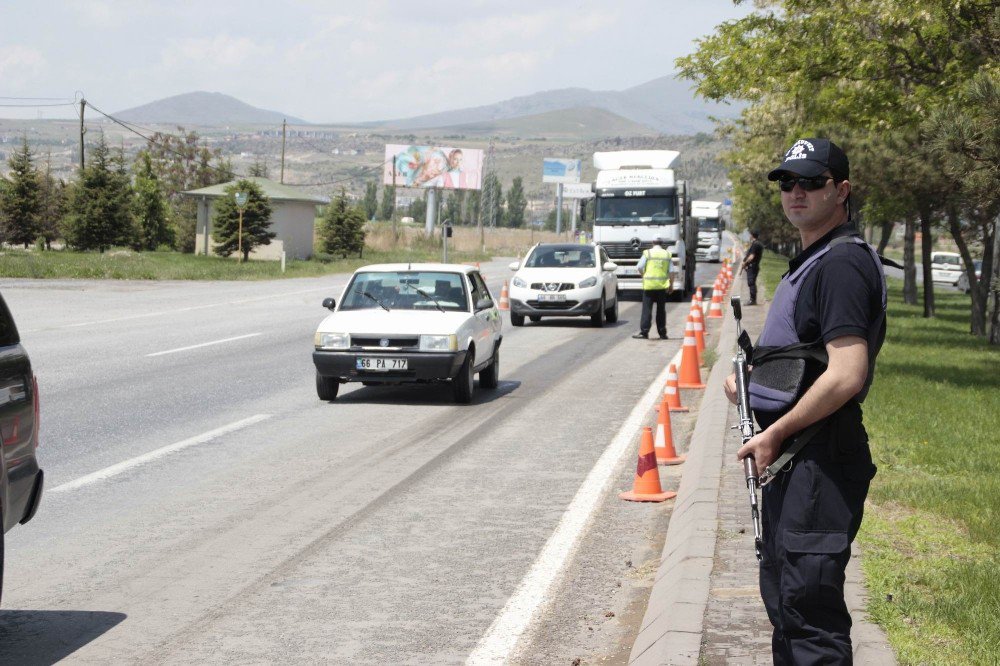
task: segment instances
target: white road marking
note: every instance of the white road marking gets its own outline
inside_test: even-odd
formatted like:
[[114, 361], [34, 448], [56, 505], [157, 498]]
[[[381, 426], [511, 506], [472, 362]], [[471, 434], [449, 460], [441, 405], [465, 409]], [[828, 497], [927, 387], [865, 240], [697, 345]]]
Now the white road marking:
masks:
[[586, 530], [599, 503], [611, 483], [614, 471], [623, 456], [635, 446], [637, 434], [646, 416], [655, 403], [661, 400], [668, 367], [667, 365], [650, 386], [629, 415], [613, 440], [608, 446], [584, 481], [526, 576], [467, 659], [466, 665], [505, 663], [511, 656], [519, 639], [546, 601], [550, 590], [573, 553], [581, 537]]
[[193, 345], [149, 354], [145, 355], [148, 357], [153, 357], [205, 347], [258, 336], [262, 333], [253, 333], [249, 334]]
[[270, 418], [271, 414], [258, 414], [204, 433], [200, 435], [165, 446], [132, 459], [124, 461], [58, 486], [45, 492], [52, 493], [74, 490], [84, 486], [111, 478], [175, 452], [195, 445], [204, 443], [225, 435], [261, 422]]

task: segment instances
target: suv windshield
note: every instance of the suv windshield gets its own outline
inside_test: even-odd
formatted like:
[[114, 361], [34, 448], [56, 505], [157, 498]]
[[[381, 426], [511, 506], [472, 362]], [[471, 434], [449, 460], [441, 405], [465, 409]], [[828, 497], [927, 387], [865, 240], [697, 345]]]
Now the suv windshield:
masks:
[[596, 266], [593, 247], [576, 245], [556, 246], [543, 246], [536, 247], [525, 262], [525, 267], [535, 268], [544, 267], [592, 268]]
[[960, 256], [956, 255], [934, 254], [936, 255], [932, 255], [932, 263], [935, 264], [946, 265], [950, 267], [959, 268], [961, 267], [961, 261]]
[[393, 310], [410, 310], [441, 309], [447, 311], [468, 311], [468, 302], [462, 274], [456, 273], [412, 271], [363, 272], [355, 274], [344, 296], [340, 310], [373, 309], [383, 307]]

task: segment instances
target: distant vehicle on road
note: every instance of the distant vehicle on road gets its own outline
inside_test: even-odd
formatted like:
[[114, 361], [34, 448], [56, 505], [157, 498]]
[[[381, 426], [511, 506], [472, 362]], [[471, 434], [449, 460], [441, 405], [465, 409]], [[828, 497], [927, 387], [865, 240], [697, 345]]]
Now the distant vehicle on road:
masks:
[[[967, 273], [963, 270], [956, 284], [957, 288], [968, 294], [971, 290]], [[977, 282], [981, 279], [982, 265], [982, 260], [973, 260], [974, 267], [974, 271]]]
[[526, 316], [536, 323], [544, 317], [589, 316], [593, 326], [600, 327], [607, 321], [613, 323], [618, 320], [618, 282], [615, 272], [619, 266], [610, 260], [604, 248], [596, 244], [563, 244], [550, 243], [534, 245], [521, 262], [512, 262], [509, 267], [515, 271], [509, 290], [511, 325], [522, 327]]
[[953, 286], [957, 285], [958, 281], [964, 270], [960, 254], [951, 252], [932, 252], [931, 259], [932, 281], [950, 284]]
[[0, 438], [2, 445], [0, 488], [0, 511], [2, 515], [3, 529], [0, 535], [0, 595], [2, 591], [4, 549], [3, 535], [19, 523], [23, 524], [32, 519], [38, 508], [42, 493], [44, 475], [37, 462], [39, 411], [38, 386], [26, 351], [22, 345], [13, 319], [1, 295], [0, 298]]
[[344, 291], [339, 304], [332, 298], [325, 299], [322, 305], [333, 312], [320, 323], [316, 332], [313, 359], [316, 369], [316, 386], [319, 399], [329, 401], [336, 399], [341, 383], [362, 382], [366, 385], [386, 385], [451, 381], [456, 403], [470, 403], [474, 389], [474, 374], [478, 373], [480, 388], [496, 389], [499, 381], [499, 350], [502, 339], [500, 312], [479, 271], [474, 267], [449, 264], [404, 264], [367, 265], [356, 271]]
[[705, 261], [717, 263], [721, 261], [722, 236], [724, 229], [724, 221], [721, 216], [722, 202], [696, 200], [691, 202], [691, 215], [698, 223], [698, 241], [696, 251], [696, 261]]

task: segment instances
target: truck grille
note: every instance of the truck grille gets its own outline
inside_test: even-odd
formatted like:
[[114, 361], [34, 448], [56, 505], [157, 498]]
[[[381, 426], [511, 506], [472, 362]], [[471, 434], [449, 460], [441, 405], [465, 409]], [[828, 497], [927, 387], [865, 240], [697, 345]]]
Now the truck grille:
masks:
[[631, 243], [625, 242], [618, 243], [600, 243], [604, 247], [610, 259], [634, 259], [638, 260], [641, 256], [643, 251], [653, 247], [653, 242], [644, 242], [636, 249]]

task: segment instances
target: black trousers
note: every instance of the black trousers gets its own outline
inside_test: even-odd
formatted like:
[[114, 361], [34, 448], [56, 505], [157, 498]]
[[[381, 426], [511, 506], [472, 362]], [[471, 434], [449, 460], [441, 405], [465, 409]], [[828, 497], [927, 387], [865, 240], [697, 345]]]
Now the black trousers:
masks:
[[782, 473], [762, 490], [764, 543], [760, 573], [760, 591], [773, 628], [772, 641], [773, 662], [778, 665], [852, 664], [851, 620], [844, 598], [845, 570], [850, 557], [850, 546], [861, 524], [864, 502], [875, 471], [858, 406], [854, 404], [831, 417], [831, 421], [794, 459], [790, 470]]
[[756, 281], [759, 270], [759, 264], [754, 264], [745, 268], [745, 272], [747, 277], [747, 282], [749, 290], [750, 302], [756, 302], [757, 296], [757, 288]]
[[654, 303], [657, 309], [656, 314], [656, 325], [657, 331], [661, 337], [667, 336], [665, 303], [667, 295], [666, 289], [657, 289], [655, 290], [644, 290], [642, 300], [642, 309], [640, 323], [640, 333], [644, 335], [648, 335], [650, 331], [652, 320], [652, 312]]

